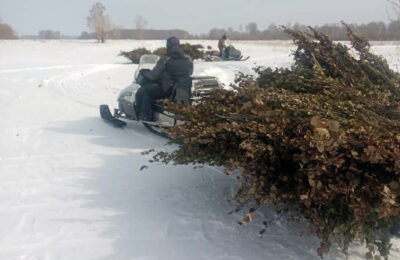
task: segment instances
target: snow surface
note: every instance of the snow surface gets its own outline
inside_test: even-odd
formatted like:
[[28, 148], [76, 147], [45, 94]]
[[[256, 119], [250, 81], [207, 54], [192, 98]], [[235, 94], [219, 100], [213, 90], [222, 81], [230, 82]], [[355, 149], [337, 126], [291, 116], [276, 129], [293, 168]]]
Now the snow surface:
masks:
[[[87, 41], [22, 41], [0, 41], [0, 184], [0, 259], [14, 260], [70, 260], [74, 259], [151, 260], [209, 259], [214, 260], [267, 259], [319, 259], [316, 253], [319, 241], [315, 236], [301, 235], [308, 227], [304, 224], [289, 224], [283, 219], [276, 222], [261, 236], [262, 221], [276, 217], [274, 211], [267, 207], [257, 213], [254, 222], [243, 228], [237, 224], [245, 212], [228, 214], [234, 207], [232, 199], [237, 187], [237, 179], [223, 174], [221, 169], [208, 167], [198, 169], [188, 166], [168, 166], [148, 163], [149, 157], [140, 154], [147, 149], [174, 149], [163, 145], [168, 141], [151, 133], [140, 124], [132, 121], [125, 129], [115, 129], [99, 119], [98, 104], [107, 104], [115, 108], [117, 93], [131, 82], [136, 65], [130, 64], [125, 58], [116, 56], [120, 50], [131, 50], [138, 47], [154, 49], [164, 45], [164, 41], [108, 41], [105, 45]], [[267, 42], [233, 42], [250, 60], [243, 62], [219, 62], [211, 63], [195, 62], [195, 75], [216, 75], [226, 84], [232, 83], [236, 72], [250, 73], [255, 65], [276, 66], [290, 66], [292, 59], [289, 55], [293, 47], [289, 41]], [[400, 47], [395, 43], [379, 43], [372, 50], [387, 57], [392, 67], [398, 71]], [[362, 246], [352, 246], [349, 259], [361, 259], [365, 251]], [[344, 255], [334, 247], [325, 259], [345, 259]], [[391, 259], [400, 259], [400, 240], [395, 240]], [[191, 41], [200, 44], [217, 46], [213, 41]], [[143, 165], [149, 166], [140, 172]]]

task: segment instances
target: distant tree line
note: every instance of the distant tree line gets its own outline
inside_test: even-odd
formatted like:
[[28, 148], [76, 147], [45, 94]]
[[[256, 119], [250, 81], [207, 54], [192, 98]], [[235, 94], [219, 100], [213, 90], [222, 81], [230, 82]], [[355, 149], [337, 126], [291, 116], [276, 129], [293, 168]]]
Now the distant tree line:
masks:
[[[231, 28], [226, 29], [214, 28], [210, 30], [208, 34], [194, 35], [184, 30], [175, 29], [175, 30], [136, 29], [114, 28], [106, 33], [106, 39], [139, 39], [150, 40], [165, 39], [171, 36], [175, 36], [182, 39], [208, 39], [217, 40], [223, 35], [227, 35], [229, 39], [234, 40], [288, 40], [289, 38], [284, 32], [281, 27], [274, 24], [269, 25], [267, 29], [263, 30], [259, 30], [256, 23], [249, 23], [244, 31], [238, 31]], [[371, 22], [367, 24], [351, 24], [350, 27], [359, 35], [371, 40], [400, 40], [400, 19], [387, 24], [383, 22]], [[312, 27], [315, 29], [329, 36], [334, 40], [347, 40], [346, 28], [341, 24], [324, 24], [326, 25]], [[308, 31], [308, 26], [297, 23], [293, 25], [286, 25], [287, 28], [303, 31]], [[96, 39], [96, 33], [81, 32], [79, 39]]]
[[[210, 30], [208, 34], [196, 35], [192, 35], [186, 31], [182, 30], [155, 30], [146, 28], [148, 23], [143, 16], [139, 15], [134, 20], [136, 29], [124, 29], [120, 26], [112, 26], [108, 15], [105, 15], [105, 7], [100, 1], [93, 6], [87, 19], [88, 26], [93, 32], [82, 32], [78, 39], [96, 39], [100, 42], [104, 43], [106, 39], [144, 39], [148, 40], [163, 39], [174, 36], [184, 39], [218, 39], [223, 35], [227, 35], [229, 39], [236, 40], [286, 40], [290, 38], [281, 28], [275, 24], [270, 24], [268, 28], [264, 30], [259, 30], [258, 25], [253, 22], [246, 25], [244, 31], [241, 25], [239, 31], [232, 28], [224, 29], [214, 28]], [[388, 24], [381, 22], [371, 22], [367, 24], [354, 24], [350, 25], [351, 29], [356, 33], [370, 40], [400, 40], [400, 0], [386, 0], [392, 5], [392, 9], [395, 19]], [[314, 26], [315, 29], [329, 36], [334, 40], [347, 40], [347, 29], [340, 23], [337, 24], [326, 24], [322, 26]], [[308, 30], [307, 26], [297, 23], [293, 25], [287, 25], [286, 28], [302, 31]]]
[[38, 37], [40, 39], [61, 39], [61, 35], [60, 31], [45, 30], [41, 30], [40, 32], [39, 30]]
[[[279, 26], [272, 24], [265, 30], [259, 30], [256, 23], [249, 23], [246, 27], [246, 31], [236, 31], [232, 28], [224, 29], [219, 29], [217, 28], [211, 29], [208, 35], [203, 35], [199, 38], [212, 39], [219, 39], [223, 34], [227, 35], [229, 39], [236, 40], [284, 40], [289, 39], [288, 37]], [[387, 24], [383, 22], [371, 22], [367, 24], [351, 24], [350, 27], [359, 35], [371, 40], [400, 40], [400, 20], [395, 20]], [[324, 24], [326, 25], [312, 27], [315, 29], [329, 36], [334, 40], [347, 40], [346, 28], [341, 24]], [[307, 26], [297, 23], [293, 25], [286, 25], [286, 27], [296, 30], [305, 31], [309, 28]]]
[[[142, 30], [132, 29], [115, 29], [107, 32], [107, 39], [136, 39], [155, 40], [159, 40], [165, 39], [172, 36], [175, 36], [182, 39], [191, 39], [196, 38], [188, 32], [183, 30], [176, 29], [170, 30], [164, 30], [146, 29]], [[79, 39], [96, 39], [95, 33], [91, 33], [84, 31], [79, 37]]]
[[[182, 39], [210, 39], [214, 40], [219, 39], [223, 34], [227, 35], [229, 39], [234, 40], [288, 40], [288, 37], [279, 26], [272, 24], [265, 30], [260, 30], [256, 23], [249, 23], [244, 31], [235, 30], [231, 28], [225, 29], [214, 28], [210, 30], [208, 34], [194, 35], [184, 30], [175, 29], [171, 30], [139, 29], [124, 29], [121, 27], [114, 26], [104, 33], [97, 34], [94, 32], [82, 32], [78, 39], [96, 39], [100, 34], [100, 42], [102, 37], [109, 39], [141, 39], [150, 40], [165, 39], [171, 36], [175, 36]], [[400, 20], [394, 20], [389, 23], [379, 22], [371, 22], [367, 24], [353, 24], [349, 26], [359, 35], [371, 40], [400, 40]], [[313, 27], [317, 30], [329, 36], [334, 40], [346, 40], [346, 28], [340, 24], [325, 24], [325, 25]], [[70, 39], [74, 37], [62, 35], [60, 31], [46, 30], [40, 30], [37, 36], [21, 36], [21, 38], [34, 39]], [[11, 26], [5, 23], [0, 23], [0, 39], [16, 39], [18, 38]], [[302, 31], [306, 31], [308, 27], [297, 23], [293, 25], [285, 25], [289, 28]]]

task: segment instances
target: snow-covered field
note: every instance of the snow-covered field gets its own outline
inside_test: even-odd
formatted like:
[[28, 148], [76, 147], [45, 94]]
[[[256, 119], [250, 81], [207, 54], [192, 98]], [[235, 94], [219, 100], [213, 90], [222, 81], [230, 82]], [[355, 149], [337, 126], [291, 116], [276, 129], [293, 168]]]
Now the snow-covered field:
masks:
[[[234, 207], [232, 200], [237, 184], [234, 178], [224, 175], [220, 169], [206, 167], [201, 169], [148, 164], [149, 157], [141, 155], [142, 151], [150, 149], [172, 149], [163, 145], [168, 141], [149, 132], [141, 124], [133, 122], [123, 129], [114, 129], [99, 118], [98, 105], [103, 103], [115, 107], [118, 92], [132, 81], [136, 66], [117, 56], [120, 50], [131, 50], [137, 47], [153, 49], [164, 45], [164, 41], [110, 41], [103, 45], [88, 41], [0, 41], [0, 259], [11, 260], [172, 260], [201, 259], [218, 260], [283, 259], [317, 259], [318, 240], [315, 236], [301, 235], [308, 227], [303, 224], [287, 224], [284, 218], [273, 224], [261, 237], [262, 221], [272, 219], [275, 215], [271, 209], [266, 208], [257, 213], [255, 221], [246, 227], [237, 225], [244, 212], [228, 214]], [[195, 62], [195, 75], [216, 75], [226, 84], [232, 83], [236, 71], [248, 73], [257, 65], [274, 66], [290, 66], [292, 59], [289, 55], [293, 47], [290, 42], [244, 42], [234, 43], [244, 55], [252, 58], [245, 62], [207, 63]], [[373, 51], [385, 56], [396, 71], [399, 67], [400, 45], [377, 43]], [[351, 247], [349, 259], [363, 259], [363, 247]], [[400, 259], [400, 240], [395, 240], [391, 259]], [[346, 258], [334, 247], [326, 259], [342, 259]], [[208, 41], [190, 41], [215, 47], [216, 43]], [[144, 164], [148, 169], [139, 171]]]

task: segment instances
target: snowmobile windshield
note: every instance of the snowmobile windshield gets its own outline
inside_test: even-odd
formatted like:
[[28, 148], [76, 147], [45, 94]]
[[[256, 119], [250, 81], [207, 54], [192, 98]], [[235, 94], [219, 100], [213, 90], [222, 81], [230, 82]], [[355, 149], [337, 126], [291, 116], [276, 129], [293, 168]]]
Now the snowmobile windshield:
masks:
[[156, 64], [160, 57], [156, 55], [152, 54], [145, 54], [147, 55], [142, 55], [140, 59], [140, 64]]
[[153, 69], [160, 57], [158, 55], [150, 54], [146, 54], [141, 56], [139, 65], [136, 71], [135, 70], [134, 79], [136, 79], [137, 78], [141, 69]]

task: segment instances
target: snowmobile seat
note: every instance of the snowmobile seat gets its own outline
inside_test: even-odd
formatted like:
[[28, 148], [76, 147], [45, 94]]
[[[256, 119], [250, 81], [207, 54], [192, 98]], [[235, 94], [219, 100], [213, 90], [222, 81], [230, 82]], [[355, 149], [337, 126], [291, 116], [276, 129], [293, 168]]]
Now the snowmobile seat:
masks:
[[231, 45], [227, 47], [225, 51], [225, 57], [228, 59], [240, 59], [241, 56], [241, 52], [234, 47], [234, 46]]

